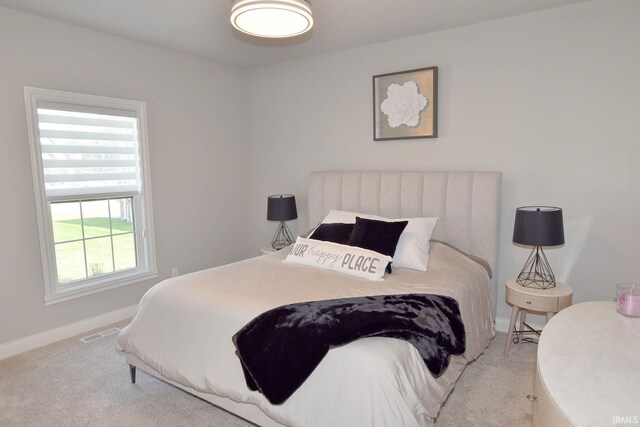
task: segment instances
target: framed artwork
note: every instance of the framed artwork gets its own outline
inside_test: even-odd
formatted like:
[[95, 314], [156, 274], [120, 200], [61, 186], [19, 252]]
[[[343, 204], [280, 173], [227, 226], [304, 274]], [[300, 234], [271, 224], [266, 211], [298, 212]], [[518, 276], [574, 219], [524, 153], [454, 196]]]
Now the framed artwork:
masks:
[[434, 67], [384, 74], [373, 76], [374, 123], [374, 141], [381, 141], [407, 139], [437, 138], [437, 90], [438, 68]]

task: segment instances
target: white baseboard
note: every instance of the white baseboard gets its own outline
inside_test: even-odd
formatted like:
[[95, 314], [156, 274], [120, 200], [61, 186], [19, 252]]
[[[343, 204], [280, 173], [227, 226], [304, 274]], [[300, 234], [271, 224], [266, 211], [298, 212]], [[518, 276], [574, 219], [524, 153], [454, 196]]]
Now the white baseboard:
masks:
[[39, 333], [0, 345], [0, 360], [31, 350], [51, 344], [105, 326], [131, 318], [135, 311], [137, 305], [133, 305], [76, 322], [63, 326]]
[[[496, 331], [501, 332], [508, 333], [509, 326], [510, 320], [506, 318], [497, 318], [496, 317], [495, 322]], [[542, 330], [544, 326], [545, 325], [536, 324], [532, 324], [528, 322], [525, 322], [533, 328], [537, 330]]]

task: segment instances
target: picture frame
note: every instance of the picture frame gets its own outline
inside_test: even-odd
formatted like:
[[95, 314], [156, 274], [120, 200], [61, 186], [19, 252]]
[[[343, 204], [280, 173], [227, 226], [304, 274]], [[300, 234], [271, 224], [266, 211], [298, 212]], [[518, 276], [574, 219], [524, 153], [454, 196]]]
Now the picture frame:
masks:
[[382, 141], [433, 138], [437, 138], [438, 134], [437, 124], [438, 96], [438, 66], [423, 68], [377, 75], [373, 76], [373, 131], [374, 141]]

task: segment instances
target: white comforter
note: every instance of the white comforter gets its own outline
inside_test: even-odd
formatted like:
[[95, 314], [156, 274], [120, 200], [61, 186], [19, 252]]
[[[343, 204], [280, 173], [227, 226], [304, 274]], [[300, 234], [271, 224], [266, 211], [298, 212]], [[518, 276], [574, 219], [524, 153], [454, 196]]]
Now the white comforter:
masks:
[[[489, 280], [485, 269], [451, 247], [435, 242], [431, 244], [429, 273], [397, 268], [380, 283], [315, 268], [281, 263], [288, 250], [167, 280], [153, 287], [143, 297], [132, 322], [118, 336], [116, 346], [118, 350], [134, 355], [166, 378], [199, 391], [229, 398], [235, 401], [255, 404], [271, 418], [284, 425], [297, 426], [430, 426], [466, 364], [480, 355], [494, 334], [490, 302]], [[305, 383], [282, 405], [272, 405], [259, 393], [248, 390], [231, 338], [242, 327], [260, 313], [282, 305], [299, 302], [360, 296], [405, 293], [427, 293], [450, 296], [459, 302], [467, 338], [465, 355], [454, 357], [446, 372], [437, 379], [432, 376], [415, 348], [404, 341], [390, 338], [367, 338], [331, 350]]]

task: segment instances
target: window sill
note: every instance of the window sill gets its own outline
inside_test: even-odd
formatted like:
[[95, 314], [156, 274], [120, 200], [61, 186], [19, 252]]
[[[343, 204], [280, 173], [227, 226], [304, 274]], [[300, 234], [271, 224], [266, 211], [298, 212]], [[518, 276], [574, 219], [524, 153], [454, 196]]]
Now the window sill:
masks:
[[104, 282], [83, 284], [65, 289], [60, 289], [52, 294], [45, 295], [44, 300], [46, 306], [82, 297], [101, 292], [114, 289], [121, 287], [130, 285], [158, 277], [157, 270], [150, 270], [152, 271], [137, 272], [117, 278], [110, 279]]

